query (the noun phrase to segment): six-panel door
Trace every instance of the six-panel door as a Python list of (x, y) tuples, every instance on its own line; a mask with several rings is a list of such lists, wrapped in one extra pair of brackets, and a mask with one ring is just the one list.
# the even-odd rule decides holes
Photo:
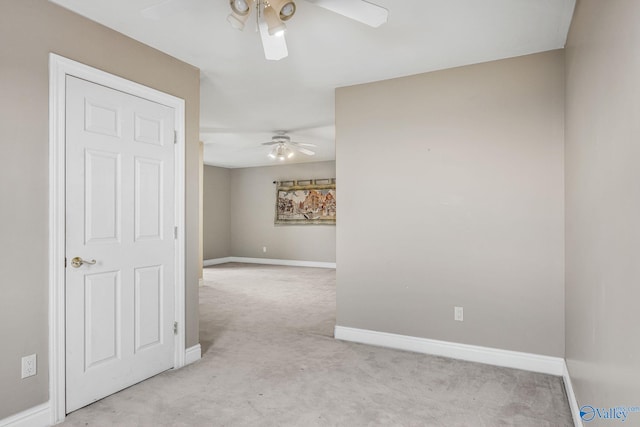
[[(175, 253), (174, 112), (172, 108), (68, 75), (66, 99), (66, 299), (66, 397), (67, 413), (172, 367), (174, 359), (173, 325), (174, 321)], [(68, 261), (77, 256), (88, 262), (76, 268)]]

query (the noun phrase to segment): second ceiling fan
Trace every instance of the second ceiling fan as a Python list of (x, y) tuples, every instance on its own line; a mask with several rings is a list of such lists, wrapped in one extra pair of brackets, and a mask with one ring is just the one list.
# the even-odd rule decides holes
[(260, 145), (273, 146), (268, 156), (273, 159), (277, 159), (283, 161), (294, 156), (294, 150), (309, 156), (315, 155), (315, 152), (306, 147), (316, 147), (315, 144), (292, 141), (285, 131), (279, 131), (271, 138), (273, 139)]
[[(231, 13), (227, 19), (234, 28), (243, 30), (246, 22), (252, 10), (255, 10), (255, 17), (261, 37), (266, 59), (271, 60), (279, 60), (289, 55), (284, 35), (286, 28), (285, 22), (292, 18), (296, 12), (296, 5), (294, 0), (230, 0)], [(378, 27), (387, 21), (388, 11), (382, 7), (363, 0), (305, 0), (311, 3), (349, 18), (373, 27)]]

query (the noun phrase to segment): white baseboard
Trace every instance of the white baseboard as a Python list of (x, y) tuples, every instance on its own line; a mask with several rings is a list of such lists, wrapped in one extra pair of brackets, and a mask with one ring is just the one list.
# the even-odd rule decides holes
[(222, 264), (232, 262), (231, 257), (223, 257), (225, 258), (220, 258), (204, 260), (203, 262), (203, 266), (210, 266)]
[(185, 354), (185, 366), (192, 363), (196, 362), (196, 361), (201, 359), (201, 346), (202, 345), (198, 344), (197, 345), (187, 348)]
[(335, 339), (392, 348), (482, 363), (560, 376), (564, 373), (564, 362), (563, 358), (478, 346), (448, 342), (416, 337), (366, 330), (339, 326), (335, 326)]
[[(40, 427), (49, 426), (52, 424), (51, 419), (50, 404), (49, 402), (33, 407), (7, 418), (0, 420), (0, 427)], [(195, 362), (201, 358), (201, 345), (198, 344), (187, 349), (185, 353), (185, 366)]]
[(51, 425), (51, 415), (49, 402), (33, 407), (7, 418), (0, 420), (0, 427), (42, 427)]
[(566, 362), (565, 361), (563, 375), (563, 380), (567, 397), (571, 411), (573, 420), (575, 427), (583, 427), (582, 419), (580, 415), (580, 407), (577, 401), (573, 388), (572, 383)]
[(275, 265), (323, 268), (336, 269), (336, 263), (311, 261), (291, 260), (259, 258), (240, 257), (227, 257), (223, 258), (203, 260), (203, 266), (209, 266), (232, 262)]
[[(52, 425), (51, 419), (50, 404), (48, 402), (43, 404), (33, 407), (7, 418), (0, 420), (0, 427), (42, 427)], [(187, 349), (185, 353), (185, 365), (193, 363), (201, 358), (201, 345), (198, 344)]]
[(340, 326), (335, 326), (335, 338), (341, 340), (435, 355), (511, 368), (519, 369), (558, 376), (562, 376), (575, 427), (584, 427), (580, 414), (580, 408), (575, 395), (566, 362), (563, 358), (506, 350), (456, 343), (374, 331)]

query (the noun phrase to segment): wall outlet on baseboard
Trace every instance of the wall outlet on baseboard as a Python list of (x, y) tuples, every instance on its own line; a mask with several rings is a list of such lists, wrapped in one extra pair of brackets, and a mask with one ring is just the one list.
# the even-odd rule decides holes
[(23, 379), (32, 376), (36, 375), (37, 371), (37, 359), (36, 354), (26, 356), (22, 357), (22, 361), (21, 365), (22, 367), (21, 371), (22, 373), (21, 378)]
[(267, 252), (267, 247), (265, 246), (262, 247), (262, 252), (265, 253)]
[(457, 306), (455, 307), (454, 308), (454, 320), (457, 321), (463, 321), (463, 307), (459, 307)]

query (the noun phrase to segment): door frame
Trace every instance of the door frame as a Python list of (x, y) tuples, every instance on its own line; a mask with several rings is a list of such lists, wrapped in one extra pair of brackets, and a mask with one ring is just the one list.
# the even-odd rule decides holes
[(65, 392), (66, 388), (65, 349), (66, 340), (65, 317), (65, 223), (66, 212), (65, 199), (66, 194), (65, 177), (66, 168), (65, 164), (66, 75), (76, 77), (174, 108), (177, 139), (175, 146), (175, 217), (177, 229), (177, 236), (175, 250), (175, 308), (174, 319), (179, 323), (175, 337), (174, 369), (184, 366), (186, 346), (185, 339), (185, 142), (185, 100), (176, 97), (80, 63), (50, 52), (49, 57), (49, 404), (51, 424), (62, 422), (66, 415), (66, 405)]

